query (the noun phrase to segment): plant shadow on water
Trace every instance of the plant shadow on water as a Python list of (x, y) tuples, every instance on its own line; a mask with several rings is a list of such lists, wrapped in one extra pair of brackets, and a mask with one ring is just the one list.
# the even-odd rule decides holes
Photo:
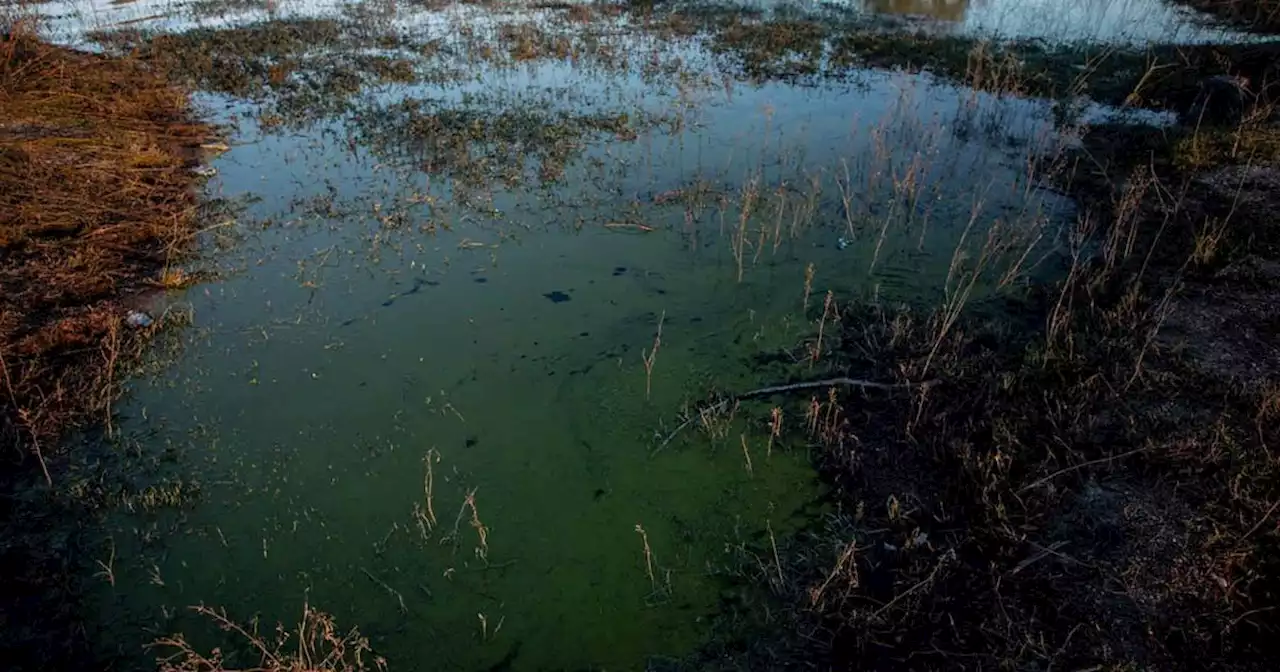
[[(183, 56), (231, 35), (263, 35), (280, 27), (128, 38), (130, 47), (164, 45), (151, 58), (207, 90), (201, 100), (238, 129), (209, 192), (230, 199), (254, 196), (233, 227), (234, 248), (216, 258), (225, 278), (187, 293), (195, 318), (182, 358), (155, 377), (135, 381), (116, 428), (151, 451), (176, 453), (200, 481), (200, 502), (169, 512), (120, 510), (102, 530), (113, 578), (95, 595), (98, 637), (130, 661), (149, 636), (183, 631), (194, 644), (221, 642), (189, 604), (218, 605), (235, 617), (288, 622), (304, 601), (355, 624), (395, 669), (637, 669), (652, 655), (685, 656), (705, 641), (722, 595), (719, 575), (737, 548), (810, 525), (824, 505), (803, 440), (775, 439), (769, 407), (755, 403), (689, 431), (667, 449), (664, 440), (709, 388), (741, 391), (761, 386), (762, 359), (780, 376), (804, 376), (822, 356), (832, 292), (886, 302), (1002, 308), (1000, 291), (1063, 273), (1063, 227), (1074, 207), (1041, 185), (1045, 161), (1069, 141), (1046, 102), (976, 92), (924, 76), (864, 69), (816, 86), (740, 82), (702, 42), (619, 29), (614, 12), (603, 11), (577, 32), (570, 8), (530, 13), (468, 13), (451, 6), (448, 20), (425, 20), (396, 39), (346, 39), (347, 29), (323, 23), (319, 42), (280, 40), (228, 76), (215, 56), (195, 63)], [(333, 83), (340, 63), (391, 74), (361, 87)], [(789, 346), (816, 333), (813, 351), (796, 354)], [(308, 89), (310, 67), (331, 77)]]

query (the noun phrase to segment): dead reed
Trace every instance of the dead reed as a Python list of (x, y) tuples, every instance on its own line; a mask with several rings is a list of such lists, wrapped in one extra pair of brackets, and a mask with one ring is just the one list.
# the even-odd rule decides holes
[(771, 457), (772, 449), (774, 443), (782, 434), (782, 429), (783, 415), (781, 407), (774, 406), (770, 411), (771, 415), (769, 432), (769, 436), (766, 453), (767, 457)]
[(823, 337), (826, 325), (828, 319), (836, 317), (835, 308), (834, 293), (829, 290), (826, 295), (815, 341), (811, 348), (810, 367), (817, 363), (823, 351)]
[(488, 528), (481, 522), (475, 500), (475, 489), (473, 489), (466, 494), (465, 504), (470, 510), (471, 514), (470, 519), (470, 524), (477, 534), (477, 546), (475, 550), (476, 555), (483, 561), (487, 563), (489, 547), (488, 544)]
[(643, 548), (643, 555), (645, 563), (645, 569), (646, 575), (651, 585), (651, 590), (656, 593), (657, 589), (656, 579), (654, 571), (654, 562), (653, 555), (646, 532), (641, 524), (637, 523), (634, 530), (641, 536)]
[[(362, 672), (370, 669), (385, 670), (387, 666), (383, 658), (373, 654), (368, 641), (355, 627), (345, 632), (339, 630), (333, 618), (304, 604), (303, 616), (292, 630), (280, 623), (272, 634), (260, 633), (255, 622), (251, 625), (243, 625), (230, 618), (225, 611), (200, 605), (191, 607), (191, 611), (211, 619), (222, 631), (236, 635), (231, 649), (216, 648), (207, 654), (200, 653), (180, 634), (158, 639), (152, 644), (152, 648), (169, 650), (167, 654), (157, 659), (159, 672)], [(233, 664), (234, 652), (241, 649), (258, 662), (246, 665)]]
[(652, 373), (661, 344), (661, 340), (662, 330), (665, 319), (665, 311), (663, 311), (658, 322), (652, 348), (648, 350), (642, 350), (642, 358), (646, 373), (645, 400), (649, 399), (651, 391)]

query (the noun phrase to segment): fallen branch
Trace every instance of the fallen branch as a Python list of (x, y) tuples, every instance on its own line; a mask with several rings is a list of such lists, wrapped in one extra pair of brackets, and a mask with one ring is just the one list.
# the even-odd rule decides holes
[[(854, 387), (862, 389), (896, 390), (901, 389), (927, 389), (941, 381), (932, 380), (915, 383), (883, 383), (861, 379), (839, 377), (834, 378), (765, 387), (723, 399), (705, 408), (704, 411), (721, 412), (731, 404), (747, 399), (811, 389), (839, 387)], [(692, 414), (673, 430), (653, 452), (655, 454), (666, 448), (678, 434), (694, 422), (699, 417), (704, 413)]]

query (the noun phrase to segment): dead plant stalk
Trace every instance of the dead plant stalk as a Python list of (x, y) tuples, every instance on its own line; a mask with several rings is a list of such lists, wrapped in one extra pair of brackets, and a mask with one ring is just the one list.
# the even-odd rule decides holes
[(662, 330), (665, 319), (665, 310), (660, 316), (653, 342), (652, 350), (648, 351), (642, 350), (642, 358), (646, 372), (646, 390), (645, 398), (647, 402), (650, 398), (651, 390), (652, 372), (661, 343)]

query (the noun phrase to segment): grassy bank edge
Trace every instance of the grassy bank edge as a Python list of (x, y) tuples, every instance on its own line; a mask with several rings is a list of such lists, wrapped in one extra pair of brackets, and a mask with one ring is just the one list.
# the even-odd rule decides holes
[(64, 440), (77, 429), (111, 428), (111, 408), (125, 378), (157, 335), (188, 317), (180, 311), (154, 311), (163, 292), (189, 284), (194, 279), (182, 270), (200, 228), (197, 167), (216, 130), (197, 119), (188, 94), (134, 60), (93, 55), (53, 46), (17, 22), (0, 32), (0, 205), (0, 444), (6, 445), (1, 502), (3, 531), (0, 560), (9, 570), (2, 604), (5, 636), (0, 644), (0, 656), (14, 669), (76, 669), (86, 662), (86, 647), (75, 600), (81, 541), (60, 522), (80, 520), (84, 512), (62, 477), (71, 444)]

